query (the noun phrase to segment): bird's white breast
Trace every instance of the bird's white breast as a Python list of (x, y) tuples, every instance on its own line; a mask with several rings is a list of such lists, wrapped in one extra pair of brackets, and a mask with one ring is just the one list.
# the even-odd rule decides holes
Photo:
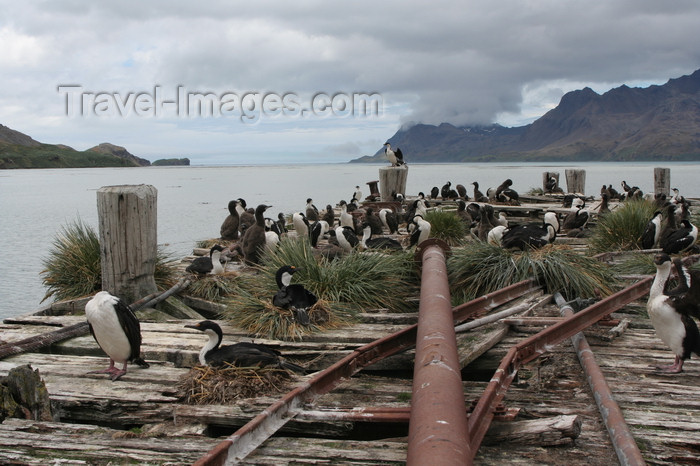
[(87, 320), (93, 328), (95, 338), (99, 345), (108, 356), (116, 362), (124, 363), (131, 355), (131, 349), (130, 344), (121, 326), (113, 305), (110, 301), (103, 299), (94, 299), (86, 304), (85, 312)]
[(679, 355), (683, 354), (682, 344), (686, 333), (685, 327), (678, 313), (669, 303), (669, 298), (665, 295), (659, 295), (648, 302), (647, 310), (652, 324), (659, 338), (670, 347), (674, 354)]

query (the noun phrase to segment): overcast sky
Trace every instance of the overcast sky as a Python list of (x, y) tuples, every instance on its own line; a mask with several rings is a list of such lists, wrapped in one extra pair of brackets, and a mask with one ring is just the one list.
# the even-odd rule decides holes
[(260, 1), (235, 3), (228, 1), (129, 1), (109, 2), (69, 0), (33, 1), (0, 0), (0, 123), (47, 143), (66, 144), (81, 151), (105, 141), (124, 146), (133, 154), (152, 160), (169, 157), (189, 157), (194, 164), (342, 161), (373, 153), (404, 124), (448, 122), (457, 125), (498, 123), (512, 127), (530, 123), (556, 105), (564, 93), (587, 86), (600, 93), (622, 84), (644, 87), (691, 73), (700, 67), (700, 3), (696, 0), (634, 0), (578, 1), (564, 0), (438, 1)]

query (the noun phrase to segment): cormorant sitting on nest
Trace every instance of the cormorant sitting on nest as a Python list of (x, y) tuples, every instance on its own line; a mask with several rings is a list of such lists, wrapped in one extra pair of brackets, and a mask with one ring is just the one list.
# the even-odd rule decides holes
[(215, 367), (220, 367), (229, 364), (240, 367), (277, 367), (304, 374), (306, 370), (302, 367), (284, 360), (279, 352), (264, 345), (247, 342), (241, 342), (231, 345), (221, 346), (223, 333), (219, 325), (209, 320), (205, 320), (192, 325), (185, 325), (185, 327), (202, 331), (208, 335), (209, 339), (202, 349), (199, 355), (199, 362), (203, 365), (209, 365)]

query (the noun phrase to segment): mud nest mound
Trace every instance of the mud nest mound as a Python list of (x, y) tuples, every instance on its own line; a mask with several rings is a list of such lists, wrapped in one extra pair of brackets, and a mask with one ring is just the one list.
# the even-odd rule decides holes
[(286, 370), (278, 368), (245, 368), (230, 366), (215, 368), (208, 366), (195, 366), (186, 374), (182, 377), (178, 384), (179, 398), (183, 403), (200, 405), (207, 404), (229, 404), (241, 399), (283, 393), (289, 390), (294, 380), (294, 375)]

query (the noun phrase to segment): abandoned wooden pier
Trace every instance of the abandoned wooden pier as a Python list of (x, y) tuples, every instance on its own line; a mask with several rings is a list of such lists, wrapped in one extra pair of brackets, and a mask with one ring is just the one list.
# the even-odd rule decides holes
[[(418, 320), (418, 313), (393, 313), (383, 309), (366, 311), (358, 324), (305, 337), (302, 341), (254, 340), (269, 344), (312, 372), (295, 378), (278, 392), (223, 405), (194, 405), (183, 403), (179, 383), (195, 364), (203, 341), (202, 334), (184, 327), (198, 316), (156, 322), (142, 319), (143, 353), (151, 368), (133, 368), (116, 383), (90, 371), (102, 367), (107, 360), (92, 338), (86, 334), (0, 359), (0, 377), (27, 364), (46, 382), (54, 418), (38, 420), (7, 418), (0, 426), (0, 464), (120, 464), (124, 463), (163, 464), (211, 463), (211, 452), (293, 390), (305, 390), (324, 371), (369, 346), (408, 331)], [(408, 343), (387, 357), (367, 356), (372, 364), (356, 368), (289, 408), (276, 432), (269, 432), (241, 448), (250, 450), (240, 462), (247, 464), (404, 464), (407, 459), (415, 349)], [(628, 285), (638, 288), (630, 299), (599, 307), (600, 316), (581, 328), (643, 459), (648, 464), (697, 464), (700, 460), (700, 392), (697, 388), (700, 365), (694, 360), (687, 361), (682, 374), (664, 374), (653, 367), (670, 361), (673, 355), (652, 330), (645, 312), (644, 285), (650, 278), (638, 277)], [(474, 464), (615, 464), (621, 462), (596, 404), (596, 397), (568, 339), (546, 347), (538, 357), (524, 359), (492, 414), (493, 419), (473, 455)], [(464, 402), (470, 418), (476, 415), (501, 363), (515, 348), (544, 331), (566, 322), (556, 301), (531, 283), (497, 299), (486, 299), (473, 305), (475, 314), (456, 319), (459, 324), (508, 310), (510, 315), (456, 334), (457, 351)], [(0, 352), (29, 337), (42, 335), (84, 322), (81, 301), (63, 304), (2, 321)], [(226, 341), (251, 340), (249, 335), (222, 321)], [(548, 207), (533, 205), (519, 208), (525, 216)], [(199, 307), (205, 317), (216, 309)]]

